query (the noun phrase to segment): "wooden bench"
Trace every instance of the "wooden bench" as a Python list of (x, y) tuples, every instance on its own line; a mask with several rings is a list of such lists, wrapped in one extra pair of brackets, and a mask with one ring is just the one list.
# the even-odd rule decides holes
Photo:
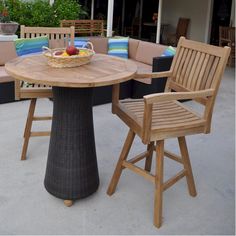
[(60, 22), (60, 26), (63, 27), (67, 27), (74, 26), (75, 28), (75, 34), (77, 34), (80, 36), (90, 36), (99, 35), (104, 36), (104, 21), (102, 20), (63, 20)]

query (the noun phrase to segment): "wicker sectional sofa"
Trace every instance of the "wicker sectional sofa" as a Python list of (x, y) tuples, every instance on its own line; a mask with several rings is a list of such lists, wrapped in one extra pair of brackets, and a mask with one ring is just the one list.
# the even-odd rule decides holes
[[(129, 41), (129, 49), (128, 51), (129, 59), (133, 61), (137, 64), (138, 68), (138, 73), (154, 72), (168, 70), (172, 61), (172, 57), (160, 57), (161, 55), (168, 46), (143, 41), (130, 38)], [(11, 77), (7, 75), (4, 68), (4, 64), (11, 59), (15, 58), (17, 56), (15, 51), (13, 42), (0, 42), (0, 87), (0, 103), (14, 101), (14, 81)], [(135, 98), (139, 98), (147, 94), (157, 92), (162, 92), (164, 89), (165, 79), (160, 79), (153, 81), (149, 79), (143, 80), (138, 80), (134, 79), (134, 80), (126, 82), (121, 85), (121, 98), (125, 98), (130, 97)], [(111, 102), (111, 86), (104, 87), (99, 87), (94, 89), (94, 105), (97, 105), (106, 103)], [(108, 38), (102, 37), (88, 37), (88, 40), (93, 43), (95, 52), (98, 53), (107, 54), (108, 50)]]

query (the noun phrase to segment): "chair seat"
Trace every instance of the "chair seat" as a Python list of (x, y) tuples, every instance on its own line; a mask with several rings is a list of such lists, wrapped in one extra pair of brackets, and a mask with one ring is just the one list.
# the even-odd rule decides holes
[[(150, 141), (160, 139), (173, 137), (177, 137), (183, 135), (194, 133), (200, 133), (204, 132), (204, 128), (207, 120), (202, 119), (200, 115), (193, 111), (189, 108), (185, 106), (181, 103), (177, 101), (166, 101), (164, 102), (160, 102), (153, 105), (152, 123), (151, 130), (152, 135)], [(119, 106), (121, 114), (120, 118), (129, 125), (131, 124), (135, 126), (136, 132), (140, 137), (142, 136), (143, 122), (144, 106), (144, 102), (142, 98), (137, 100), (124, 100), (120, 102)], [(128, 123), (126, 121), (128, 117)], [(119, 110), (118, 113), (119, 116)]]

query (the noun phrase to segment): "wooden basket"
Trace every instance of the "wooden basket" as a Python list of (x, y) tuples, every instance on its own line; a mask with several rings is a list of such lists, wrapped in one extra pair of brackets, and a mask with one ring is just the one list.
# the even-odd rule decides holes
[(87, 51), (88, 53), (88, 55), (82, 55), (62, 56), (56, 56), (55, 57), (54, 52), (61, 50), (65, 50), (65, 48), (62, 48), (50, 49), (46, 47), (43, 47), (45, 51), (44, 50), (43, 55), (47, 58), (48, 62), (48, 66), (49, 65), (56, 68), (76, 67), (89, 63), (92, 57), (95, 53), (93, 49), (93, 47), (92, 43), (88, 42), (89, 46), (90, 44), (91, 49), (83, 48), (76, 48), (80, 50)]

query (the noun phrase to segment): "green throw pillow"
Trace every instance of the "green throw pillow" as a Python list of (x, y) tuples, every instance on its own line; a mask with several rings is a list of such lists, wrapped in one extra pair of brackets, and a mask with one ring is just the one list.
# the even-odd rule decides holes
[(108, 55), (110, 55), (124, 58), (128, 59), (128, 46), (129, 38), (127, 37), (120, 37), (116, 38), (109, 38), (108, 41)]
[(168, 46), (162, 54), (161, 56), (174, 56), (176, 52), (176, 49), (171, 46)]
[(14, 40), (16, 51), (17, 55), (20, 56), (31, 54), (36, 54), (42, 52), (42, 47), (44, 46), (48, 47), (49, 45), (49, 41), (47, 36), (40, 36), (42, 37), (28, 38), (22, 38)]

